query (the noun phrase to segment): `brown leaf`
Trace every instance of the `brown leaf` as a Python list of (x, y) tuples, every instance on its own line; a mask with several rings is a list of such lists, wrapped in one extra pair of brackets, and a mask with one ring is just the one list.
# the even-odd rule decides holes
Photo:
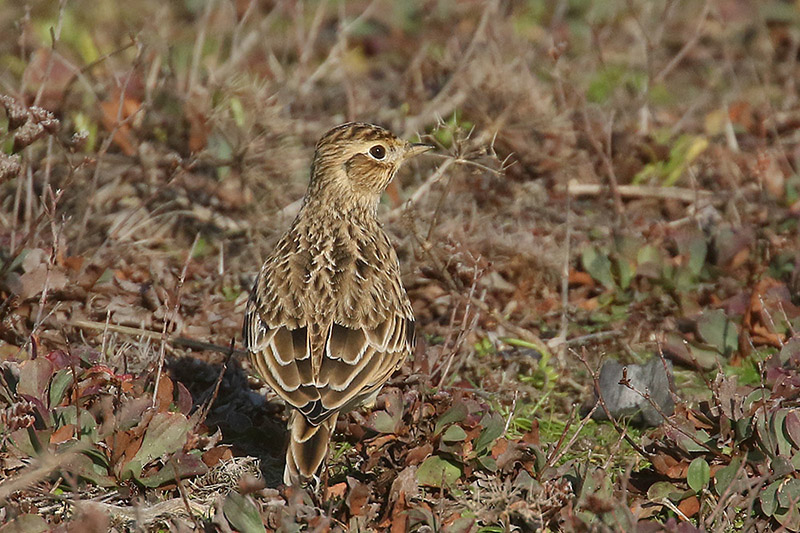
[(75, 426), (72, 424), (66, 424), (53, 432), (50, 438), (50, 444), (59, 444), (67, 441), (72, 439), (75, 434)]
[(578, 271), (574, 269), (570, 269), (568, 277), (568, 283), (573, 286), (575, 285), (592, 287), (596, 286), (594, 280), (591, 275), (586, 272)]
[(158, 390), (156, 394), (157, 404), (157, 412), (167, 412), (173, 400), (174, 385), (171, 379), (167, 375), (162, 373), (159, 383)]
[(94, 502), (86, 501), (80, 501), (75, 504), (78, 510), (77, 515), (67, 525), (67, 533), (103, 533), (111, 530), (109, 526), (110, 524), (110, 516), (100, 505)]
[(426, 443), (420, 446), (414, 448), (409, 451), (406, 455), (406, 466), (416, 465), (420, 463), (430, 455), (433, 451), (433, 447), (430, 442), (426, 442)]
[(336, 484), (326, 487), (326, 499), (337, 498), (343, 498), (347, 490), (347, 483), (341, 482)]
[(391, 525), (390, 533), (405, 533), (407, 530), (407, 524), (408, 518), (406, 509), (407, 507), (405, 494), (401, 492), (393, 507)]
[(700, 508), (700, 503), (698, 497), (694, 495), (682, 500), (678, 506), (685, 516), (690, 518), (697, 514)]
[(33, 52), (23, 74), (23, 86), (31, 93), (35, 93), (42, 89), (41, 106), (54, 110), (60, 107), (66, 100), (63, 93), (73, 78), (76, 70), (61, 54), (54, 51), (48, 46), (42, 46)]
[(527, 432), (522, 436), (521, 440), (523, 443), (538, 446), (540, 443), (539, 429), (539, 425), (538, 420), (533, 420), (531, 426), (531, 430)]
[(101, 119), (104, 126), (108, 132), (113, 132), (113, 141), (122, 151), (126, 155), (131, 156), (135, 154), (136, 150), (134, 143), (134, 138), (131, 126), (125, 120), (136, 114), (141, 106), (141, 101), (126, 95), (120, 100), (121, 95), (120, 88), (111, 93), (107, 100), (100, 103), (100, 108), (102, 112)]
[(220, 445), (212, 448), (203, 453), (202, 458), (203, 462), (209, 467), (212, 467), (216, 465), (221, 461), (230, 459), (233, 457), (232, 452), (230, 447), (226, 445)]
[(346, 477), (348, 486), (349, 484), (350, 490), (346, 499), (346, 503), (352, 516), (359, 516), (363, 514), (370, 495), (370, 489), (368, 485), (360, 482), (354, 478), (350, 477)]
[(506, 441), (506, 445), (502, 447), (502, 451), (495, 456), (495, 450), (497, 446), (492, 450), (492, 454), (496, 461), (498, 468), (503, 471), (508, 471), (517, 461), (522, 459), (523, 457), (522, 445), (517, 442), (510, 442)]
[(662, 474), (675, 478), (668, 474), (673, 471), (678, 462), (675, 458), (663, 453), (658, 453), (651, 458), (651, 461), (656, 471)]
[(398, 501), (403, 496), (407, 502), (410, 499), (415, 498), (420, 494), (416, 466), (408, 466), (400, 472), (392, 483), (389, 495), (389, 501)]
[(500, 437), (502, 438), (498, 438), (491, 450), (491, 454), (494, 459), (497, 459), (501, 455), (506, 452), (509, 446), (509, 442), (506, 438)]

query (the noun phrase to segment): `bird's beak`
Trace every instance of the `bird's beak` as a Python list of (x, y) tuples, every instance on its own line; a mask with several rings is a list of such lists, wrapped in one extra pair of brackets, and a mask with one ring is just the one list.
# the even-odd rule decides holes
[(435, 146), (426, 144), (418, 143), (407, 143), (404, 154), (404, 158), (410, 158), (427, 152), (435, 148)]

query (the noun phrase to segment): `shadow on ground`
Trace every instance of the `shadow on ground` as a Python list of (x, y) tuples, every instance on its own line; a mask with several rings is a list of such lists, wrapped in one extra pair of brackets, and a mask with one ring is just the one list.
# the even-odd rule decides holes
[[(284, 421), (281, 417), (283, 406), (265, 401), (263, 395), (251, 389), (247, 374), (237, 359), (233, 359), (225, 372), (217, 395), (205, 421), (211, 434), (220, 429), (222, 436), (221, 443), (231, 445), (234, 456), (249, 456), (258, 458), (263, 479), (268, 487), (277, 487), (282, 481), (285, 445), (287, 434)], [(213, 364), (190, 357), (180, 357), (168, 361), (168, 369), (172, 378), (182, 383), (191, 393), (195, 408), (205, 405), (213, 392), (215, 383), (222, 368), (222, 364)]]

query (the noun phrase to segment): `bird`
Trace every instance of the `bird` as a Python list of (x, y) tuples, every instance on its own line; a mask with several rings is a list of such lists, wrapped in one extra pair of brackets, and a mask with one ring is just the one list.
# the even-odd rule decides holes
[(433, 148), (429, 145), (406, 142), (380, 126), (352, 121), (330, 129), (316, 144), (308, 188), (296, 218), (261, 266), (246, 305), (243, 327), (243, 341), (253, 368), (290, 408), (288, 427), (289, 439), (283, 481), (288, 486), (319, 480), (338, 415), (364, 405), (373, 406), (381, 388), (414, 349), (416, 338), (412, 307), (401, 280), (398, 256), (376, 214), (380, 197), (404, 162)]

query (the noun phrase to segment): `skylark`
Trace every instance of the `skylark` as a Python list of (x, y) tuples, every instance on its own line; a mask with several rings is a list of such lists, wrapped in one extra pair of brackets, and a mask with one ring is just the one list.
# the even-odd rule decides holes
[(405, 160), (429, 150), (430, 146), (405, 142), (381, 127), (364, 123), (347, 123), (328, 131), (317, 144), (312, 166), (310, 183), (298, 216), (264, 263), (251, 292), (244, 319), (243, 338), (253, 366), (270, 387), (292, 407), (288, 425), (290, 436), (283, 481), (290, 486), (314, 478), (324, 463), (338, 414), (365, 404), (373, 403), (385, 381), (399, 368), (416, 343), (412, 308), (401, 282), (397, 255), (377, 218), (378, 199)]

